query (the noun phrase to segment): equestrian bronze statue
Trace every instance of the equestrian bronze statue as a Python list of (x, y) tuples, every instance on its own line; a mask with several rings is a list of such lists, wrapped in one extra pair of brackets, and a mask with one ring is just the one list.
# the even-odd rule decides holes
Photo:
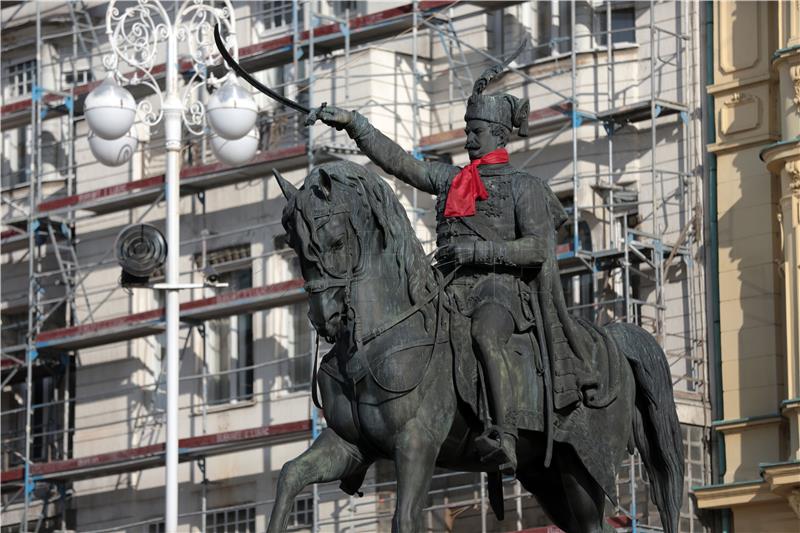
[(290, 244), (300, 258), (313, 327), (334, 346), (313, 369), (312, 394), (328, 424), (306, 452), (282, 467), (268, 532), (285, 532), (295, 496), (308, 484), (340, 480), (343, 492), (357, 494), (370, 464), (381, 458), (394, 461), (397, 478), (397, 501), (392, 530), (400, 533), (421, 531), (423, 510), (434, 468), (488, 472), (490, 502), (499, 519), (503, 517), (502, 474), (513, 475), (536, 497), (555, 524), (569, 533), (602, 532), (606, 498), (614, 502), (616, 469), (627, 454), (640, 450), (665, 532), (677, 533), (683, 490), (683, 447), (666, 356), (652, 336), (636, 325), (621, 323), (598, 327), (568, 314), (555, 255), (556, 232), (568, 217), (547, 183), (510, 165), (505, 146), (512, 134), (527, 135), (528, 103), (508, 94), (484, 95), (485, 88), (506, 65), (490, 68), (476, 81), (465, 115), (469, 164), (465, 168), (418, 160), (374, 128), (362, 114), (328, 106), (311, 110), (310, 118), (347, 132), (364, 154), (386, 173), (436, 197), (437, 248), (434, 266), (425, 254), (398, 199), (380, 175), (347, 160), (315, 167), (299, 189), (274, 173), (287, 202), (282, 219)]

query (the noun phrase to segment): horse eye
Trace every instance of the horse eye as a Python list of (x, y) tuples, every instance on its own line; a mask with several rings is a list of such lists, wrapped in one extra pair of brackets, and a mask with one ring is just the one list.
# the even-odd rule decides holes
[(333, 249), (336, 250), (343, 248), (344, 244), (344, 240), (340, 239), (336, 241), (333, 246)]

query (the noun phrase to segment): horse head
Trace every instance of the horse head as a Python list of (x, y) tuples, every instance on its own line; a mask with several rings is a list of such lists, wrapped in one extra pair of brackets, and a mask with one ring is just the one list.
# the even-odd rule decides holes
[(289, 243), (299, 257), (306, 290), (309, 294), (309, 317), (317, 332), (330, 342), (338, 338), (347, 330), (355, 340), (381, 313), (380, 306), (402, 306), (426, 293), (433, 287), (434, 277), (421, 246), (400, 203), (384, 180), (361, 165), (343, 160), (315, 167), (298, 190), (278, 173), (274, 173), (287, 202), (283, 212), (282, 223), (287, 233)]

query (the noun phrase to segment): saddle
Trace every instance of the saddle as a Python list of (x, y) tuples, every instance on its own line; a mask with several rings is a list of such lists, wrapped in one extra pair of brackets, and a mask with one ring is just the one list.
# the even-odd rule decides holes
[[(519, 429), (535, 431), (546, 431), (546, 388), (552, 388), (548, 392), (555, 400), (555, 425), (562, 425), (564, 420), (582, 404), (592, 408), (603, 408), (616, 399), (620, 360), (615, 343), (604, 331), (592, 324), (580, 319), (573, 319), (580, 335), (588, 339), (594, 348), (588, 361), (601, 377), (591, 390), (591, 396), (578, 396), (579, 402), (569, 401), (579, 391), (572, 360), (574, 355), (561, 352), (550, 354), (551, 366), (544, 361), (535, 334), (535, 328), (531, 327), (527, 331), (514, 333), (509, 341), (506, 353), (510, 381), (508, 389), (512, 396), (506, 405), (514, 406), (507, 419)], [(478, 418), (485, 420), (487, 416), (481, 381), (478, 357), (474, 350), (470, 330), (470, 319), (454, 309), (450, 310), (450, 339), (453, 352), (454, 376), (458, 395), (471, 409)], [(545, 374), (549, 369), (552, 379), (545, 379)]]
[[(509, 408), (506, 421), (520, 429), (543, 431), (544, 427), (543, 367), (540, 354), (534, 338), (530, 332), (512, 334), (506, 353), (508, 367), (512, 370), (509, 374), (510, 383), (507, 392), (510, 396), (505, 403)], [(453, 355), (455, 385), (459, 398), (470, 407), (474, 415), (483, 420), (487, 419), (485, 395), (487, 394), (481, 383), (479, 360), (473, 348), (470, 326), (470, 318), (451, 308), (450, 317), (450, 338)]]

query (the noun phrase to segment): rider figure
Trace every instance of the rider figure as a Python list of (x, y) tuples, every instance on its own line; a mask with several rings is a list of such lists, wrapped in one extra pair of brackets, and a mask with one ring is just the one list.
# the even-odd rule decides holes
[[(531, 325), (528, 287), (521, 278), (531, 276), (525, 272), (548, 270), (550, 275), (542, 293), (557, 292), (563, 302), (554, 255), (556, 229), (567, 218), (559, 202), (545, 182), (510, 166), (505, 148), (513, 129), (518, 128), (520, 136), (527, 136), (528, 102), (508, 94), (484, 95), (485, 86), (503, 69), (502, 65), (487, 70), (475, 83), (465, 114), (467, 140), (465, 145), (472, 163), (463, 169), (440, 162), (425, 162), (416, 159), (376, 129), (360, 113), (324, 106), (317, 110), (317, 119), (339, 130), (345, 129), (364, 154), (385, 171), (411, 186), (436, 196), (438, 261), (445, 268), (462, 265), (448, 288), (448, 294), (461, 313), (471, 318), (471, 332), (486, 380), (494, 426), (484, 433), (484, 461), (495, 464), (506, 473), (516, 469), (516, 420), (507, 364), (506, 345), (514, 331), (526, 331)], [(569, 379), (556, 383), (556, 388), (573, 393), (574, 400), (580, 400), (580, 387), (590, 373), (581, 359), (569, 362)], [(545, 325), (558, 332), (560, 327), (550, 325), (560, 320), (554, 310), (543, 306)], [(497, 440), (485, 439), (492, 428)], [(561, 334), (556, 341), (565, 342)], [(493, 444), (486, 450), (486, 441)]]

